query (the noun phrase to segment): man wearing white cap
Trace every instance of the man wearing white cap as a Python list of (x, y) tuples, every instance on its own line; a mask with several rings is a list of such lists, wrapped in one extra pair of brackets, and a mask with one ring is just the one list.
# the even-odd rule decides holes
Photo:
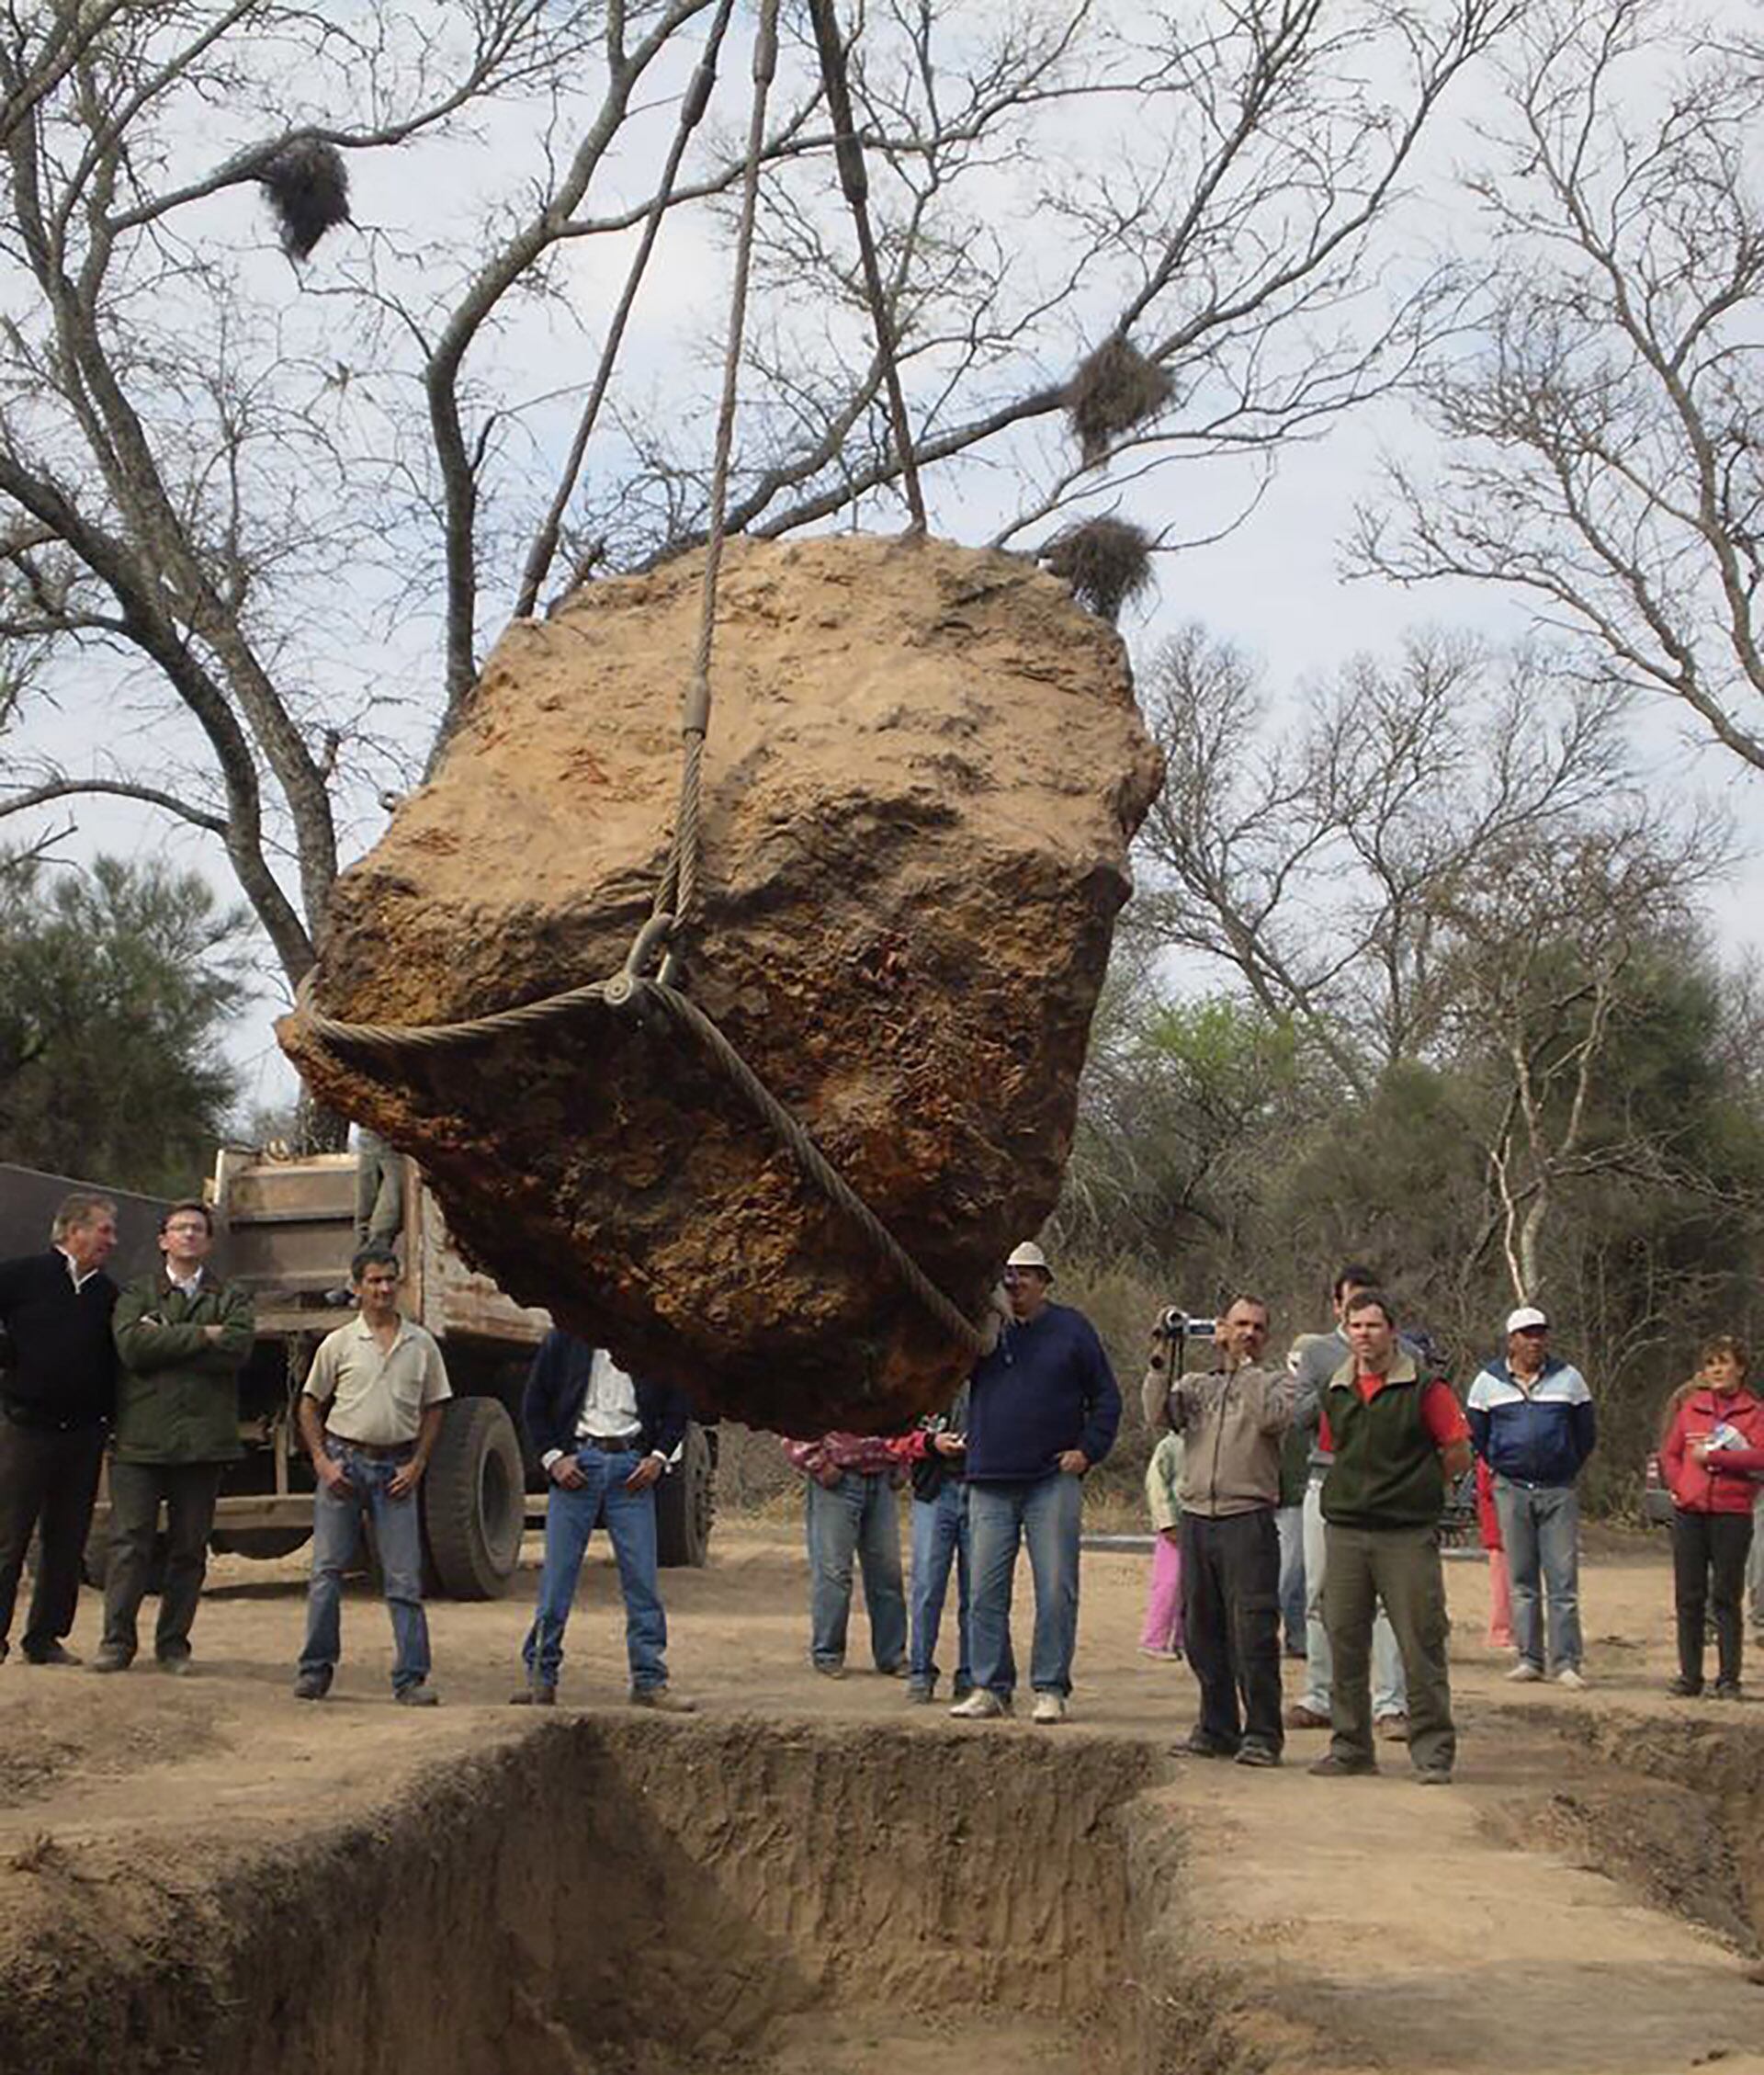
[(1112, 1447), (1122, 1411), (1118, 1389), (1096, 1330), (1077, 1310), (1047, 1301), (1053, 1274), (1040, 1247), (1027, 1242), (1012, 1253), (1003, 1274), (1012, 1313), (992, 1351), (978, 1362), (971, 1377), (966, 1462), (971, 1555), (969, 1634), (973, 1692), (950, 1711), (960, 1718), (983, 1718), (1010, 1713), (1016, 1674), (1010, 1633), (1012, 1586), (1020, 1543), (1027, 1543), (1035, 1587), (1035, 1615), (1031, 1667), (1035, 1722), (1051, 1724), (1065, 1720), (1076, 1641), (1082, 1478)]
[(1588, 1385), (1577, 1367), (1548, 1353), (1548, 1320), (1541, 1309), (1521, 1305), (1506, 1320), (1506, 1355), (1487, 1362), (1475, 1379), (1465, 1404), (1474, 1447), (1489, 1467), (1511, 1582), (1513, 1638), (1519, 1659), (1509, 1677), (1523, 1684), (1551, 1675), (1571, 1689), (1583, 1686), (1582, 1637), (1577, 1601), (1577, 1477), (1597, 1443), (1595, 1413)]

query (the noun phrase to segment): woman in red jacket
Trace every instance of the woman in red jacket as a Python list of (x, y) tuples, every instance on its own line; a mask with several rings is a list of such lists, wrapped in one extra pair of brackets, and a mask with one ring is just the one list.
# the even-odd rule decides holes
[(1674, 1500), (1673, 1550), (1679, 1674), (1668, 1690), (1678, 1696), (1693, 1696), (1702, 1692), (1705, 1604), (1713, 1609), (1718, 1651), (1717, 1698), (1738, 1699), (1741, 1695), (1741, 1597), (1752, 1532), (1752, 1509), (1758, 1479), (1764, 1476), (1764, 1404), (1745, 1387), (1747, 1353), (1742, 1342), (1720, 1335), (1703, 1345), (1700, 1378), (1679, 1396), (1660, 1453), (1660, 1469)]

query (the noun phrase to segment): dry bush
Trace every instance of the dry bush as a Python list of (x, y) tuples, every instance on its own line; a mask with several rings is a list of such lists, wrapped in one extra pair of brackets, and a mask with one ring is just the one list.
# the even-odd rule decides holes
[(340, 153), (330, 143), (308, 138), (294, 140), (267, 161), (257, 175), (277, 218), (284, 252), (298, 261), (308, 257), (327, 231), (350, 220), (348, 172)]
[(1131, 522), (1106, 516), (1089, 519), (1057, 536), (1043, 551), (1041, 560), (1049, 571), (1068, 583), (1078, 601), (1113, 623), (1124, 605), (1148, 586), (1152, 573), (1150, 536)]
[(1102, 459), (1119, 437), (1156, 414), (1172, 397), (1176, 384), (1165, 367), (1145, 356), (1126, 339), (1116, 336), (1107, 340), (1086, 357), (1071, 379), (1067, 393), (1069, 423), (1087, 464)]

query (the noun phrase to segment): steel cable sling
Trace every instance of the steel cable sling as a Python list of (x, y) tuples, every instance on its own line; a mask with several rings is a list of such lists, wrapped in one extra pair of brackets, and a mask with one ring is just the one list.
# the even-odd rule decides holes
[[(752, 60), (753, 92), (711, 484), (709, 518), (696, 641), (684, 701), (682, 773), (675, 832), (650, 917), (634, 938), (621, 972), (533, 1002), (464, 1020), (424, 1026), (350, 1023), (325, 1015), (314, 1002), (311, 971), (298, 986), (294, 1014), (297, 1022), (333, 1051), (436, 1052), (548, 1027), (597, 1005), (628, 1015), (653, 1012), (688, 1038), (790, 1153), (806, 1179), (851, 1221), (921, 1306), (969, 1354), (984, 1353), (986, 1339), (830, 1162), (802, 1122), (773, 1094), (709, 1015), (672, 982), (676, 959), (672, 943), (697, 901), (702, 833), (702, 763), (712, 702), (710, 678), (718, 581), (727, 529), (727, 503), (767, 102), (776, 67), (778, 0), (763, 0)], [(833, 61), (822, 41), (822, 66), (834, 115), (847, 199), (854, 196), (847, 164), (857, 165), (855, 210), (872, 290), (872, 307), (896, 413), (895, 428), (917, 529), (922, 530), (923, 516), (872, 240), (863, 205), (862, 161), (843, 86), (842, 52), (828, 13)]]

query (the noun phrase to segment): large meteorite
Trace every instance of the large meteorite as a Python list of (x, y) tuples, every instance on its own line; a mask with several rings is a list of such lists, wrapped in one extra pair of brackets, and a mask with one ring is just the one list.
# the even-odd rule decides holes
[[(1158, 787), (1161, 764), (1138, 719), (1120, 639), (1028, 562), (1001, 553), (846, 538), (787, 545), (735, 541), (723, 568), (705, 787), (703, 894), (681, 953), (681, 981), (955, 1304), (976, 1318), (1005, 1252), (1038, 1227), (1058, 1195), (1091, 1014), (1127, 879), (1126, 846)], [(420, 1160), (462, 1249), (504, 1286), (645, 1373), (683, 1383), (702, 1407), (791, 1432), (891, 1425), (945, 1398), (972, 1357), (911, 1296), (697, 1048), (666, 1026), (595, 1004), (568, 1024), (442, 1052), (326, 1049), (293, 1017), (281, 1038), (315, 1093)], [(381, 843), (338, 884), (312, 992), (323, 1011), (345, 1021), (429, 1025), (478, 1016), (618, 971), (665, 867), (677, 796), (680, 697), (694, 642), (701, 568), (695, 559), (580, 590), (549, 621), (513, 626), (493, 654), (435, 780), (403, 802)]]

